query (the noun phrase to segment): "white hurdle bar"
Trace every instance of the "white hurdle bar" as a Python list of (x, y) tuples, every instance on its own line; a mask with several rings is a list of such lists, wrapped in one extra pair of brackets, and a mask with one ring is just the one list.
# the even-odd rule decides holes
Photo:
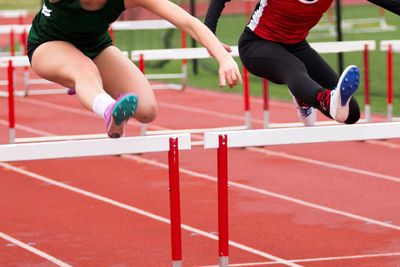
[(309, 143), (351, 141), (378, 139), (400, 138), (400, 122), (387, 122), (383, 123), (372, 123), (366, 124), (344, 125), (319, 126), (309, 127), (270, 129), (224, 132), (205, 133), (204, 144), (204, 149), (217, 149), (218, 161), (218, 215), (219, 257), (220, 267), (227, 267), (229, 262), (228, 203), (228, 148), (258, 147), (262, 146), (300, 144)]
[(23, 9), (17, 9), (15, 10), (1, 10), (0, 13), (0, 18), (15, 18), (26, 17), (28, 13), (27, 10)]
[[(61, 89), (47, 89), (33, 90), (29, 91), (29, 84), (51, 84), (52, 82), (42, 79), (29, 79), (29, 73), (28, 69), (30, 66), (29, 60), (27, 56), (6, 56), (4, 57), (0, 57), (0, 68), (5, 68), (9, 66), (9, 62), (11, 61), (13, 69), (13, 78), (14, 82), (13, 86), (15, 88), (16, 79), (14, 71), (16, 67), (24, 67), (24, 83), (25, 87), (24, 90), (16, 90), (14, 88), (14, 92), (15, 96), (24, 97), (28, 95), (34, 95), (57, 94), (67, 94), (67, 88)], [(0, 97), (8, 97), (8, 92), (0, 91)], [(10, 81), (9, 79), (5, 81), (0, 81), (0, 85), (8, 85)]]
[(393, 114), (393, 53), (395, 52), (399, 53), (400, 51), (400, 40), (385, 40), (380, 42), (380, 50), (383, 51), (387, 51), (387, 121), (400, 121), (400, 117), (394, 117)]
[(170, 209), (171, 243), (172, 264), (177, 267), (182, 266), (181, 218), (180, 213), (179, 167), (179, 150), (191, 150), (190, 134), (182, 134), (180, 135), (165, 135), (142, 137), (131, 137), (116, 139), (105, 139), (51, 142), (43, 143), (18, 144), (0, 145), (0, 162), (7, 162), (31, 160), (52, 159), (78, 157), (99, 156), (129, 154), (156, 152), (164, 152), (168, 151), (169, 173)]
[[(112, 24), (109, 29), (111, 37), (115, 31), (122, 30), (147, 30), (170, 29), (177, 29), (174, 25), (165, 20), (138, 20), (136, 21), (117, 21)], [(30, 65), (28, 59), (24, 59), (15, 58), (16, 61), (22, 60), (23, 64), (14, 66), (19, 67), (25, 67), (24, 82), (25, 86), (24, 91), (16, 91), (15, 96), (39, 95), (52, 94), (63, 94), (67, 92), (67, 89), (46, 89), (29, 91), (29, 84), (49, 84), (53, 82), (42, 79), (29, 79), (29, 73), (27, 69)], [(11, 55), (7, 54), (4, 58), (0, 57), (0, 60), (6, 62), (10, 59), (14, 60), (14, 34), (20, 34), (25, 35), (25, 39), (31, 27), (31, 24), (14, 24), (12, 25), (0, 25), (0, 34), (8, 34), (10, 39)], [(166, 87), (179, 90), (184, 88), (185, 80), (182, 85), (170, 84), (166, 86), (162, 85), (154, 86), (154, 89), (163, 89)], [(182, 64), (182, 73), (178, 74), (170, 74), (170, 78), (186, 78), (186, 64)], [(186, 46), (185, 40), (185, 35), (181, 30), (182, 45)], [(6, 93), (0, 91), (0, 97), (7, 97)], [(7, 85), (7, 81), (0, 81), (0, 85)], [(156, 78), (149, 74), (147, 78), (151, 79)], [(21, 43), (25, 43), (27, 40), (21, 41)], [(128, 55), (127, 51), (122, 53)], [(165, 78), (169, 76), (164, 73)], [(25, 53), (21, 52), (21, 54), (26, 54), (26, 50)]]
[[(139, 61), (139, 66), (143, 66), (145, 61), (164, 60), (168, 59), (171, 60), (182, 60), (199, 59), (212, 58), (205, 47), (200, 47), (198, 48), (190, 48), (168, 49), (160, 49), (138, 50), (132, 51), (130, 56), (132, 61)], [(142, 127), (141, 131), (142, 135), (148, 135), (167, 134), (179, 132), (202, 133), (211, 131), (213, 132), (221, 130), (240, 130), (249, 129), (251, 124), (250, 119), (251, 121), (250, 115), (248, 110), (246, 110), (245, 117), (245, 123), (244, 125), (215, 128), (190, 129), (180, 130), (158, 131), (146, 131), (146, 125), (142, 123)], [(234, 57), (238, 57), (239, 55), (237, 46), (231, 47), (232, 51), (230, 54)], [(165, 78), (164, 74), (160, 74), (153, 77), (160, 78)], [(249, 99), (245, 95), (245, 103)]]

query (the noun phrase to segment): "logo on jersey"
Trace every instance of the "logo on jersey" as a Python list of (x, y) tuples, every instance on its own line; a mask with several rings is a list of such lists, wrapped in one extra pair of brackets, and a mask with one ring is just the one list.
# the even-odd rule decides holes
[(306, 4), (312, 4), (317, 2), (319, 0), (297, 0), (299, 1)]
[(44, 3), (41, 11), (42, 15), (43, 13), (46, 17), (50, 17), (52, 10), (48, 9)]

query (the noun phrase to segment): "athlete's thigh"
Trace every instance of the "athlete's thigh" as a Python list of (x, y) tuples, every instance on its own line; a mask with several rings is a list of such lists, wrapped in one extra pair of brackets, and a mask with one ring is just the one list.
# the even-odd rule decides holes
[(300, 72), (306, 72), (306, 69), (303, 63), (295, 56), (284, 48), (278, 43), (272, 42), (265, 40), (254, 40), (240, 47), (240, 57), (245, 67), (253, 74), (267, 79), (275, 83), (280, 83), (278, 84), (287, 83), (293, 75), (296, 75)]
[(113, 46), (110, 46), (103, 50), (98, 56), (94, 58), (94, 62), (97, 66), (103, 81), (104, 90), (116, 99), (121, 93), (126, 93), (131, 92), (136, 93), (139, 99), (139, 110), (142, 105), (155, 105), (155, 97), (151, 87), (148, 81), (142, 73), (129, 58), (122, 53), (119, 49)]
[(81, 75), (92, 76), (96, 79), (100, 79), (97, 69), (94, 63), (74, 46), (68, 42), (60, 41), (52, 41), (41, 44), (34, 52), (32, 58), (32, 68), (37, 74), (43, 78), (60, 84), (66, 87), (75, 87), (75, 82)]
[(304, 42), (302, 49), (298, 49), (294, 54), (305, 64), (307, 71), (312, 79), (325, 88), (329, 89), (333, 89), (337, 84), (339, 77), (337, 74), (321, 56), (321, 55), (316, 52), (307, 42)]

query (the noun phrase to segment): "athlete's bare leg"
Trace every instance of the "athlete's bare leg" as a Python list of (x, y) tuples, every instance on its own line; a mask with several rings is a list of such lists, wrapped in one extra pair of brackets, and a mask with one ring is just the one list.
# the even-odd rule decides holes
[(152, 89), (148, 81), (142, 73), (130, 59), (126, 56), (117, 48), (113, 46), (105, 48), (94, 60), (95, 65), (96, 64), (101, 76), (103, 82), (104, 90), (114, 98), (116, 99), (120, 94), (131, 93), (135, 93), (139, 99), (136, 114), (133, 116), (139, 121), (145, 123), (153, 121), (156, 116), (158, 111), (155, 97)]
[(104, 93), (102, 80), (99, 72), (96, 66), (91, 59), (87, 57), (75, 47), (69, 43), (61, 41), (50, 41), (42, 44), (36, 49), (32, 57), (32, 68), (37, 74), (43, 78), (59, 84), (68, 88), (75, 88), (78, 98), (83, 106), (92, 111), (92, 104), (95, 97), (100, 93)]
[(139, 105), (136, 111), (135, 118), (142, 122), (150, 122), (157, 116), (157, 109), (155, 97), (147, 80), (137, 67), (115, 47), (109, 47), (103, 50), (93, 61), (82, 53), (75, 47), (69, 43), (61, 41), (53, 41), (42, 44), (38, 47), (34, 53), (32, 59), (32, 68), (41, 77), (69, 88), (75, 88), (79, 100), (83, 106), (92, 111), (93, 100), (100, 94), (106, 92), (115, 99), (122, 93), (136, 93), (139, 99)]

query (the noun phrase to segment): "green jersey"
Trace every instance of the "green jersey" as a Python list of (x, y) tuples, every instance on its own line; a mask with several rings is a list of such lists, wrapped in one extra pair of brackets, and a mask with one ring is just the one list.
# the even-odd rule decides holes
[(105, 48), (111, 45), (112, 41), (108, 31), (110, 24), (116, 20), (125, 9), (124, 0), (108, 0), (105, 5), (101, 9), (93, 11), (88, 11), (82, 8), (79, 0), (62, 0), (53, 4), (49, 0), (45, 0), (42, 8), (38, 13), (33, 20), (31, 29), (28, 38), (28, 42), (34, 45), (38, 45), (45, 42), (59, 40), (68, 42), (74, 45), (82, 52), (89, 57), (93, 58)]

